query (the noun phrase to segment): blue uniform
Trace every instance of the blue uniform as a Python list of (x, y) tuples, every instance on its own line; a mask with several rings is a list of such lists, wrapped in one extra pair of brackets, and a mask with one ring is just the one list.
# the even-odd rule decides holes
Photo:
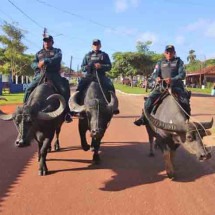
[[(162, 79), (171, 78), (171, 86), (172, 92), (178, 94), (182, 97), (185, 104), (186, 111), (190, 114), (190, 109), (189, 100), (187, 94), (187, 93), (184, 88), (183, 79), (185, 79), (186, 75), (186, 74), (183, 61), (178, 57), (169, 60), (164, 59), (160, 61), (156, 64), (155, 68), (152, 74), (152, 78), (155, 79), (159, 77)], [(145, 108), (149, 113), (151, 112), (153, 108), (153, 104), (162, 93), (159, 89), (155, 88), (151, 93), (150, 95), (144, 104)]]
[[(68, 81), (60, 76), (60, 72), (62, 56), (62, 53), (60, 49), (51, 47), (49, 50), (42, 49), (38, 52), (36, 54), (35, 58), (32, 63), (31, 67), (35, 70), (35, 75), (32, 81), (28, 87), (25, 92), (24, 101), (25, 102), (26, 102), (30, 95), (30, 94), (39, 83), (44, 73), (45, 72), (45, 75), (48, 80), (51, 80), (54, 85), (57, 89), (60, 94), (63, 95), (66, 100), (66, 102), (69, 100), (70, 96), (70, 89)], [(45, 71), (42, 71), (38, 66), (39, 61), (44, 61), (45, 67)]]
[(95, 63), (99, 63), (101, 64), (101, 68), (99, 69), (97, 69), (97, 73), (100, 80), (105, 89), (115, 92), (114, 86), (113, 85), (111, 81), (107, 76), (106, 78), (106, 72), (111, 70), (112, 66), (108, 54), (99, 50), (98, 52), (92, 51), (86, 54), (84, 58), (81, 66), (82, 72), (86, 72), (87, 73), (85, 78), (82, 78), (77, 88), (78, 91), (81, 91), (88, 86), (89, 83), (94, 80), (96, 81), (97, 79), (96, 74), (96, 70), (94, 66)]

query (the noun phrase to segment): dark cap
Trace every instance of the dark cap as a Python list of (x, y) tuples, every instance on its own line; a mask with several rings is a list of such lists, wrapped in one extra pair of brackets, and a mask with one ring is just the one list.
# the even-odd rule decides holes
[(172, 45), (168, 45), (165, 47), (165, 51), (170, 50), (175, 51), (175, 47)]
[(92, 43), (93, 45), (96, 44), (97, 44), (101, 45), (101, 41), (98, 39), (94, 39)]
[(51, 35), (47, 35), (43, 37), (43, 41), (53, 41), (53, 37)]

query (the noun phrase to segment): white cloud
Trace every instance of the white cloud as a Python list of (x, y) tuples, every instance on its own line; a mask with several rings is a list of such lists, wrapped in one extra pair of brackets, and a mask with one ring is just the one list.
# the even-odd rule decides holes
[(152, 44), (156, 43), (158, 40), (158, 38), (154, 33), (150, 32), (142, 32), (144, 33), (139, 33), (137, 36), (137, 41), (152, 41)]
[(206, 36), (211, 37), (215, 37), (215, 21), (213, 22), (211, 22), (210, 25), (207, 26), (205, 33)]
[(183, 28), (187, 31), (195, 31), (203, 29), (208, 23), (208, 21), (203, 19), (200, 19), (196, 21), (196, 22), (188, 24), (188, 25)]
[(184, 45), (185, 43), (185, 37), (181, 35), (179, 37), (178, 35), (175, 39), (176, 44), (179, 45)]
[(135, 8), (139, 6), (140, 0), (115, 0), (114, 5), (115, 3), (115, 9), (117, 13), (125, 12), (125, 11), (131, 7), (134, 7)]

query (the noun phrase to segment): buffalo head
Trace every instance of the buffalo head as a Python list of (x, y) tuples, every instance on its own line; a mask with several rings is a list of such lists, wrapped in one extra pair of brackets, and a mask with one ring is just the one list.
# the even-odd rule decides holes
[(0, 119), (5, 120), (14, 120), (15, 123), (18, 129), (19, 133), (18, 137), (15, 143), (17, 147), (18, 146), (20, 147), (22, 146), (29, 145), (31, 140), (32, 140), (34, 134), (34, 130), (36, 126), (40, 123), (44, 123), (43, 120), (52, 120), (61, 115), (63, 112), (66, 106), (65, 100), (64, 99), (61, 95), (57, 94), (53, 94), (47, 98), (48, 101), (52, 99), (58, 99), (60, 103), (59, 107), (55, 110), (50, 112), (44, 112), (40, 110), (39, 110), (33, 106), (27, 105), (27, 104), (23, 106), (19, 107), (17, 107), (16, 111), (12, 114), (8, 114), (0, 113)]
[(198, 122), (200, 123), (194, 122), (181, 122), (177, 124), (175, 123), (171, 123), (165, 122), (156, 118), (150, 114), (145, 110), (145, 114), (151, 126), (155, 131), (158, 127), (158, 129), (162, 129), (164, 131), (174, 134), (173, 136), (178, 136), (180, 140), (180, 141), (189, 152), (196, 154), (196, 155), (199, 159), (200, 160), (205, 160), (210, 158), (211, 156), (210, 154), (204, 145), (202, 141), (202, 138), (207, 135), (206, 129), (210, 129), (212, 127), (213, 123), (213, 119), (209, 122)]
[(76, 112), (81, 113), (85, 113), (86, 116), (87, 114), (88, 122), (88, 126), (91, 133), (91, 137), (95, 139), (102, 138), (104, 134), (108, 124), (113, 114), (113, 110), (118, 106), (118, 99), (117, 99), (115, 94), (111, 92), (110, 91), (110, 96), (111, 98), (109, 103), (102, 101), (99, 99), (85, 99), (84, 104), (82, 105), (78, 104), (77, 99), (79, 95), (79, 91), (75, 91), (70, 98), (69, 103), (70, 110)]

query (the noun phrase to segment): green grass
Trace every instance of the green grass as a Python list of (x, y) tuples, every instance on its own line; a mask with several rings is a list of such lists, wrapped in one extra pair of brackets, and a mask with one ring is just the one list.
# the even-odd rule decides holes
[(23, 99), (24, 95), (23, 93), (19, 93), (13, 94), (5, 93), (0, 96), (1, 97), (8, 99), (6, 100), (8, 101), (0, 100), (0, 105), (16, 104), (18, 104), (23, 103)]
[[(123, 92), (131, 94), (146, 94), (150, 92), (150, 90), (149, 88), (147, 93), (146, 93), (144, 88), (135, 87), (131, 87), (126, 85), (115, 83), (114, 85), (116, 89), (117, 89)], [(188, 88), (186, 89), (196, 93), (211, 94), (211, 89), (209, 88), (204, 89), (196, 88)]]
[[(126, 85), (116, 83), (114, 84), (115, 88), (116, 89), (126, 93), (133, 94), (148, 94), (146, 93), (144, 88), (135, 87), (131, 87)], [(150, 91), (149, 89), (148, 92)]]
[(198, 88), (186, 88), (189, 90), (193, 92), (207, 94), (211, 94), (211, 89), (209, 88), (204, 89)]

